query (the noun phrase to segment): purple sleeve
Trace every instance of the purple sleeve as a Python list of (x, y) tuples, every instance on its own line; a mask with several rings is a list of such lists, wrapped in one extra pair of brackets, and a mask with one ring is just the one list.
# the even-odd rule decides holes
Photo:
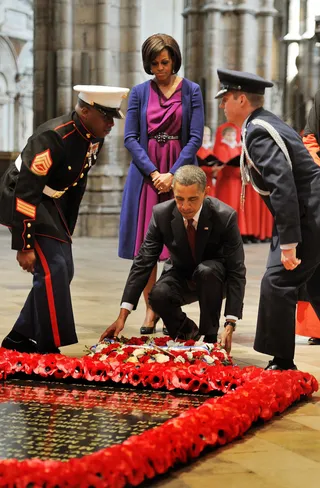
[(189, 139), (187, 143), (183, 148), (177, 160), (173, 166), (170, 171), (173, 175), (177, 169), (182, 166), (188, 164), (194, 164), (196, 154), (202, 143), (204, 123), (204, 114), (203, 101), (201, 91), (199, 85), (195, 84), (192, 95), (191, 108), (191, 114), (189, 134)]
[(144, 150), (139, 141), (141, 136), (140, 119), (141, 115), (140, 113), (139, 98), (136, 87), (133, 87), (129, 99), (125, 125), (124, 144), (132, 156), (132, 161), (144, 175), (149, 176), (152, 172), (157, 170), (157, 168), (151, 161), (148, 156), (146, 151)]

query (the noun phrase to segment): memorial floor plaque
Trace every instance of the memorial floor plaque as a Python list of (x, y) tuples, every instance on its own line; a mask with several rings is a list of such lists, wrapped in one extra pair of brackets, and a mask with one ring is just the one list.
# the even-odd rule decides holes
[(132, 435), (137, 435), (148, 429), (155, 427), (193, 407), (197, 407), (208, 399), (208, 395), (201, 395), (143, 390), (136, 391), (130, 388), (95, 385), (86, 386), (57, 383), (44, 384), (40, 382), (10, 380), (0, 386), (0, 459), (14, 458), (21, 460), (36, 457), (42, 459), (65, 460), (82, 456), (122, 442)]

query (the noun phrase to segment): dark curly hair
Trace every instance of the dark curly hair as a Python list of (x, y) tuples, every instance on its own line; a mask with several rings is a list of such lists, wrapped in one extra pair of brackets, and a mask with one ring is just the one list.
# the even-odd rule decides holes
[(173, 72), (176, 73), (178, 72), (181, 66), (182, 59), (179, 45), (174, 38), (169, 35), (163, 34), (154, 34), (145, 40), (142, 46), (142, 55), (143, 65), (144, 69), (147, 74), (152, 74), (151, 69), (151, 64), (154, 59), (158, 56), (163, 49), (167, 49), (170, 55), (173, 62)]

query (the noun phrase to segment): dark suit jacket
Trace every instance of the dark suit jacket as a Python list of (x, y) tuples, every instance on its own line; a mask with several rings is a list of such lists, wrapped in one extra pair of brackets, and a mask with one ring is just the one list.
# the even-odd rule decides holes
[(234, 315), (241, 319), (242, 313), (245, 284), (245, 271), (243, 245), (237, 222), (237, 215), (234, 209), (215, 198), (208, 197), (204, 200), (198, 223), (196, 238), (196, 264), (193, 260), (186, 233), (183, 218), (177, 208), (174, 199), (154, 206), (152, 215), (147, 234), (138, 254), (135, 258), (123, 293), (122, 302), (127, 302), (133, 304), (135, 309), (152, 270), (156, 264), (162, 251), (163, 245), (166, 245), (170, 253), (171, 266), (185, 279), (191, 279), (195, 267), (202, 262), (208, 260), (218, 260), (225, 266), (226, 274), (226, 298), (225, 315)]
[[(249, 118), (247, 123), (246, 144), (250, 158), (255, 166), (250, 169), (251, 177), (259, 189), (269, 192), (268, 195), (262, 197), (275, 218), (275, 229), (268, 266), (280, 265), (280, 244), (289, 244), (298, 242), (297, 255), (302, 259), (303, 265), (309, 266), (316, 263), (320, 256), (320, 169), (315, 163), (303, 143), (298, 133), (269, 111), (260, 108), (254, 111)], [(292, 167), (287, 161), (282, 151), (264, 128), (250, 123), (255, 118), (264, 120), (273, 126), (281, 136), (286, 146), (291, 159)], [(304, 268), (298, 267), (297, 272)]]

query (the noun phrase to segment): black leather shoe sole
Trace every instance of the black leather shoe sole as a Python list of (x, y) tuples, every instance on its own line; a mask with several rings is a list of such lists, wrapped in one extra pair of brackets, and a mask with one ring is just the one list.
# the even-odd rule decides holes
[(50, 350), (51, 349), (44, 351), (40, 351), (39, 349), (38, 353), (41, 354), (61, 354), (60, 350), (57, 348), (53, 348)]
[(18, 352), (31, 353), (36, 353), (38, 352), (36, 344), (27, 338), (25, 340), (17, 342), (8, 337), (5, 337), (2, 342), (1, 347), (3, 347), (10, 350), (14, 350)]
[(217, 335), (205, 335), (204, 340), (204, 342), (209, 343), (216, 343), (217, 341)]
[(281, 367), (277, 364), (272, 361), (270, 361), (265, 369), (266, 370), (278, 370), (282, 371), (287, 370), (297, 370), (297, 366), (293, 364), (292, 366), (288, 367)]

